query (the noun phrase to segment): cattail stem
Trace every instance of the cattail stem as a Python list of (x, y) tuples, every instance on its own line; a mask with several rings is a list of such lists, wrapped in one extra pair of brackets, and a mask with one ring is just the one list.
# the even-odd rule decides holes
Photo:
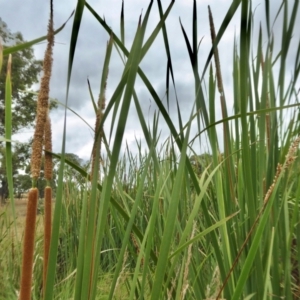
[(23, 254), (23, 258), (21, 276), (21, 284), (20, 295), (19, 300), (31, 300), (31, 289), (33, 269), (34, 246), (35, 232), (36, 218), (37, 212), (38, 192), (38, 188), (33, 188), (29, 191), (26, 218), (24, 239)]

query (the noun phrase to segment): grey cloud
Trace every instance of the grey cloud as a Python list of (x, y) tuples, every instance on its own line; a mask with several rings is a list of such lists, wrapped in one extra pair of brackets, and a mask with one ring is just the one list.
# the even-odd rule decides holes
[[(94, 126), (94, 114), (87, 86), (87, 78), (89, 78), (95, 100), (98, 96), (106, 45), (109, 35), (86, 8), (85, 10), (79, 34), (72, 73), (68, 105)], [(191, 42), (193, 5), (192, 1), (176, 1), (166, 23), (167, 27), (173, 64), (180, 111), (184, 124), (189, 119), (194, 98), (194, 80), (187, 50), (179, 21), (179, 16)], [(49, 10), (48, 3), (41, 1), (26, 0), (26, 4), (17, 0), (10, 0), (1, 9), (1, 16), (12, 32), (21, 31), (27, 41), (45, 34), (47, 26)], [(55, 38), (53, 74), (51, 82), (51, 96), (65, 102), (69, 45), (73, 19), (71, 19), (65, 28)], [(198, 41), (204, 37), (199, 50), (199, 69), (200, 75), (211, 47), (210, 32), (208, 19), (207, 4), (211, 5), (211, 9), (214, 17), (216, 31), (218, 30), (229, 7), (231, 1), (198, 1)], [(161, 33), (141, 63), (141, 67), (157, 92), (166, 107), (165, 91), (166, 69), (166, 52)], [(231, 113), (232, 89), (232, 53), (234, 32), (239, 37), (239, 10), (236, 17), (229, 25), (219, 47), (222, 65), (221, 66), (228, 104), (229, 113)], [(72, 114), (68, 112), (67, 143), (68, 152), (75, 151), (88, 158), (93, 138), (92, 131), (80, 120)], [(125, 35), (126, 45), (129, 50), (136, 31), (139, 16), (143, 10), (143, 16), (150, 1), (125, 1)], [(101, 1), (91, 0), (90, 4), (115, 32), (119, 35), (120, 29), (121, 0)], [(109, 101), (121, 77), (124, 67), (122, 62), (115, 49), (113, 49), (107, 84), (107, 101)], [(151, 124), (156, 106), (154, 101), (141, 80), (137, 78), (136, 89), (146, 121)], [(66, 21), (75, 5), (73, 0), (55, 2), (54, 10), (55, 24), (56, 28)], [(56, 150), (60, 152), (63, 121), (63, 109), (52, 112)], [(135, 108), (131, 105), (126, 131), (133, 147), (135, 143), (132, 135), (142, 136), (138, 123)], [(178, 128), (178, 119), (174, 91), (170, 80), (170, 106), (169, 115)], [(154, 1), (145, 40), (159, 21), (157, 6)], [(260, 4), (255, 14), (255, 29), (259, 20), (264, 20), (263, 1), (255, 1), (253, 6)], [(43, 59), (46, 43), (35, 46), (35, 51), (39, 59)], [(168, 137), (170, 131), (166, 128), (163, 118), (160, 117), (160, 128), (162, 132), (162, 140)], [(219, 96), (216, 91), (216, 119), (220, 119)], [(274, 32), (281, 32), (281, 24), (278, 19), (273, 28)], [(191, 136), (197, 135), (197, 127), (193, 124)], [(110, 126), (111, 116), (105, 125), (106, 133)], [(290, 69), (294, 62), (292, 57), (286, 69)], [(164, 1), (163, 6), (165, 10), (171, 1)], [(273, 19), (275, 9), (271, 9), (271, 20)]]

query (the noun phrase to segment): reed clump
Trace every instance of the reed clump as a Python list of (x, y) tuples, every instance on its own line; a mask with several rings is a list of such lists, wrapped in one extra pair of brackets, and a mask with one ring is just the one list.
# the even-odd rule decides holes
[[(269, 2), (265, 0), (265, 14), (257, 34), (253, 31), (258, 23), (250, 1), (232, 1), (223, 19), (218, 21), (220, 28), (216, 31), (210, 7), (209, 18), (212, 45), (204, 63), (203, 74), (199, 73), (198, 63), (203, 57), (197, 29), (197, 0), (193, 1), (192, 34), (187, 34), (181, 22), (182, 40), (186, 47), (191, 64), (190, 72), (194, 80), (184, 74), (179, 81), (175, 80), (173, 69), (176, 65), (169, 49), (181, 39), (177, 31), (173, 39), (169, 38), (168, 16), (176, 2), (171, 0), (168, 8), (158, 0), (157, 25), (152, 27), (152, 1), (139, 21), (131, 49), (126, 49), (123, 2), (120, 23), (120, 39), (108, 24), (109, 19), (101, 18), (87, 2), (77, 2), (70, 46), (67, 92), (68, 97), (72, 66), (83, 11), (88, 10), (110, 37), (101, 80), (99, 98), (96, 104), (90, 88), (91, 99), (96, 118), (90, 170), (65, 159), (66, 124), (64, 130), (54, 218), (51, 231), (51, 128), (46, 100), (41, 99), (38, 109), (40, 129), (34, 144), (37, 151), (32, 160), (33, 187), (29, 194), (29, 208), (36, 204), (37, 194), (36, 183), (42, 158), (41, 149), (45, 148), (45, 176), (47, 183), (45, 191), (45, 232), (43, 286), (45, 299), (128, 299), (237, 299), (299, 298), (299, 216), (300, 185), (298, 181), (300, 162), (295, 153), (299, 146), (299, 132), (300, 124), (298, 94), (300, 45), (292, 57), (291, 44), (295, 39), (298, 1), (294, 2), (292, 10), (283, 0), (276, 17), (276, 22), (282, 22), (282, 49), (277, 49), (279, 35), (273, 35)], [(110, 97), (105, 100), (105, 94), (110, 52), (113, 47), (120, 55), (125, 70)], [(35, 208), (30, 208), (26, 227), (23, 266), (28, 278), (32, 278), (33, 251)], [(158, 96), (160, 88), (150, 81), (149, 66), (159, 75), (153, 64), (162, 52), (166, 53), (166, 106), (163, 97)], [(132, 122), (132, 111), (142, 133), (141, 141), (127, 145), (122, 159), (125, 131)], [(232, 58), (222, 60), (224, 42), (228, 48), (228, 25), (240, 13), (240, 28), (232, 41)], [(145, 88), (154, 102), (156, 111), (147, 125), (144, 94), (139, 87)], [(158, 36), (163, 37), (164, 47), (159, 43), (154, 56), (147, 62), (149, 50)], [(79, 182), (77, 175), (65, 177), (64, 164), (83, 175)], [(107, 162), (100, 175), (101, 145), (105, 146)], [(286, 80), (285, 75), (293, 57), (295, 61), (292, 81)], [(108, 125), (111, 119), (110, 136), (106, 137), (102, 124)], [(183, 98), (180, 90), (187, 88), (195, 93)], [(34, 284), (28, 281), (21, 284), (28, 293)], [(165, 136), (165, 128), (168, 135), (161, 148), (157, 145)], [(187, 72), (188, 68), (180, 61), (182, 68), (179, 73)], [(284, 111), (294, 114), (290, 119), (284, 117)], [(169, 102), (178, 109), (168, 111)], [(174, 86), (174, 103), (169, 95)], [(200, 157), (205, 149), (205, 161)], [(233, 93), (226, 95), (229, 87)], [(115, 64), (111, 69), (114, 74)]]

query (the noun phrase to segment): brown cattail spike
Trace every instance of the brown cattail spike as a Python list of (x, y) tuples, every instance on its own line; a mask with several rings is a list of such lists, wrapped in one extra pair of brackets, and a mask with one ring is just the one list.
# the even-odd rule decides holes
[(100, 162), (96, 162), (96, 153), (98, 147), (100, 154), (101, 150), (101, 143), (103, 135), (103, 126), (101, 129), (100, 126), (103, 116), (103, 112), (105, 108), (106, 104), (105, 94), (107, 82), (106, 80), (103, 88), (100, 93), (98, 103), (98, 108), (96, 116), (95, 133), (93, 150), (92, 151), (92, 165), (91, 178), (92, 178), (95, 166), (95, 164)]
[(37, 212), (38, 192), (38, 188), (34, 188), (29, 191), (28, 198), (27, 211), (25, 229), (24, 238), (23, 255), (22, 270), (21, 281), (20, 300), (31, 300), (31, 290), (32, 278), (33, 264), (34, 248), (35, 230), (36, 216)]
[(52, 172), (53, 166), (52, 159), (52, 155), (46, 151), (52, 152), (52, 140), (51, 121), (49, 117), (50, 116), (47, 116), (45, 126), (45, 133), (44, 131), (45, 137), (45, 151), (46, 149), (45, 156), (45, 178), (47, 181), (47, 186), (50, 186), (50, 182), (52, 178)]
[[(101, 148), (101, 142), (104, 134), (103, 130), (103, 126), (101, 124), (103, 120), (103, 114), (106, 104), (105, 94), (106, 92), (107, 80), (109, 68), (108, 68), (112, 50), (113, 44), (113, 38), (111, 35), (109, 42), (107, 43), (106, 54), (100, 85), (100, 91), (99, 95), (96, 115), (95, 134), (94, 143), (92, 153), (92, 162), (91, 179), (94, 172), (95, 166), (100, 167), (100, 164), (101, 160), (100, 156)], [(98, 177), (100, 173), (100, 168), (97, 175)], [(99, 159), (96, 158), (99, 157)]]
[(52, 1), (51, 2), (51, 11), (50, 18), (48, 26), (48, 34), (47, 38), (48, 42), (46, 52), (45, 52), (43, 68), (44, 74), (42, 78), (41, 83), (40, 91), (38, 96), (37, 109), (37, 117), (32, 148), (31, 167), (32, 178), (36, 180), (39, 176), (41, 164), (43, 140), (44, 136), (44, 131), (48, 110), (49, 87), (52, 68), (52, 64), (53, 60), (52, 58), (54, 41), (53, 18), (53, 14)]

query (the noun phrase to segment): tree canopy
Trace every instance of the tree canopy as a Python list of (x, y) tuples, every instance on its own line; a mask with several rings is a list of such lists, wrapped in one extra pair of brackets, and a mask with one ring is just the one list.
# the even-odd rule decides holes
[[(12, 168), (14, 180), (19, 183), (21, 178), (18, 177), (20, 176), (19, 171), (21, 169), (25, 169), (28, 164), (28, 163), (30, 156), (30, 144), (28, 143), (17, 143), (14, 147), (12, 155)], [(8, 186), (6, 174), (6, 166), (5, 159), (6, 161), (5, 153), (5, 149), (4, 147), (0, 147), (0, 197), (1, 201), (5, 201), (3, 200), (8, 197)], [(24, 188), (24, 191), (30, 189), (30, 185), (28, 188)], [(23, 179), (22, 181), (22, 186), (23, 184)], [(31, 177), (28, 174), (29, 178)], [(31, 179), (30, 182), (31, 184)], [(17, 190), (19, 189), (18, 187)]]
[[(36, 106), (35, 95), (27, 92), (32, 86), (34, 84), (38, 82), (38, 77), (42, 69), (42, 61), (35, 59), (33, 48), (27, 48), (12, 54), (12, 70), (11, 74), (12, 78), (12, 98), (13, 102), (12, 105), (13, 112), (12, 121), (13, 119), (12, 128), (12, 132), (16, 133), (21, 129), (33, 125), (36, 113)], [(0, 35), (2, 38), (3, 48), (9, 47), (18, 44), (25, 42), (21, 33), (12, 33), (7, 27), (6, 23), (0, 19)], [(8, 56), (3, 56), (3, 69), (0, 75), (0, 136), (4, 136), (4, 111), (5, 105), (4, 101), (5, 97), (5, 84), (6, 76), (5, 67), (7, 64)]]

